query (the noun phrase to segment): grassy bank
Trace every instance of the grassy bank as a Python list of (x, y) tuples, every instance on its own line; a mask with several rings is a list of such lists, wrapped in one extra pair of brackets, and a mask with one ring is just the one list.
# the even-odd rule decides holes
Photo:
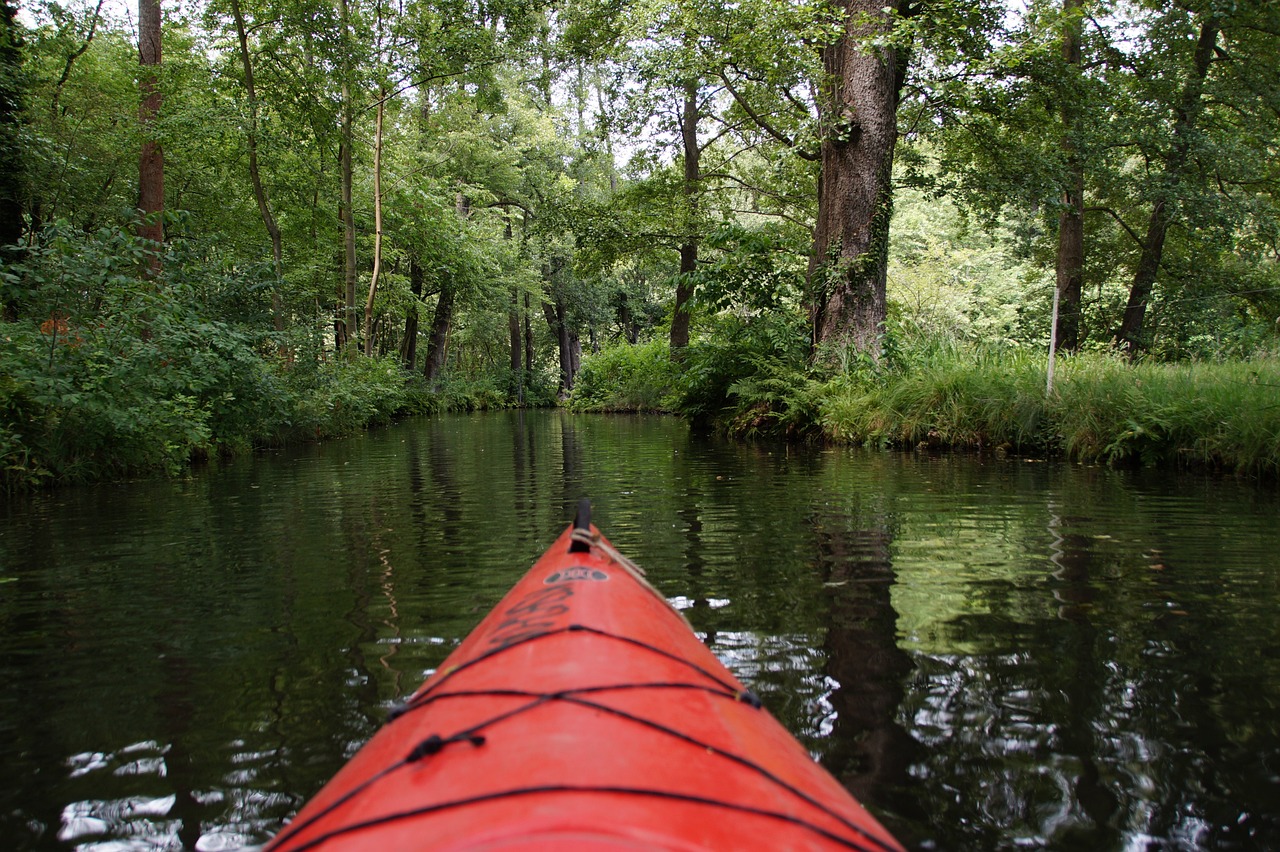
[(1107, 355), (1081, 355), (1060, 359), (1053, 394), (1045, 394), (1045, 368), (1042, 358), (1027, 353), (981, 354), (952, 352), (929, 360), (915, 368), (893, 371), (882, 384), (836, 382), (821, 407), (820, 424), (823, 434), (844, 442), (903, 447), (920, 445), (977, 448), (999, 447), (1044, 455), (1058, 455), (1082, 461), (1121, 464), (1206, 466), (1222, 470), (1280, 473), (1280, 361), (1272, 359), (1230, 363), (1131, 364)]
[[(1280, 473), (1280, 362), (1275, 357), (1228, 363), (1132, 364), (1103, 353), (1059, 358), (1054, 392), (1046, 396), (1044, 355), (1018, 348), (986, 348), (934, 342), (898, 353), (878, 364), (858, 362), (826, 375), (811, 371), (786, 347), (771, 354), (728, 356), (722, 344), (690, 352), (684, 369), (668, 382), (653, 365), (659, 352), (649, 351), (633, 373), (619, 368), (634, 362), (616, 354), (607, 354), (609, 409), (618, 410), (627, 399), (663, 400), (661, 408), (703, 420), (721, 431), (742, 436), (809, 437), (856, 445), (901, 448), (953, 448), (1005, 451), (1119, 465), (1189, 466), (1274, 476)], [(589, 384), (574, 396), (578, 408), (597, 409), (601, 389)]]

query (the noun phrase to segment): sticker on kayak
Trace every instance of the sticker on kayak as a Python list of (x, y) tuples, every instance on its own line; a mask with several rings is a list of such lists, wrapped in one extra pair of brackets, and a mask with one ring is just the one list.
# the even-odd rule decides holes
[(569, 614), (570, 608), (564, 602), (574, 596), (573, 587), (564, 585), (556, 585), (549, 588), (535, 590), (520, 598), (500, 613), (500, 619), (487, 643), (496, 647), (504, 647), (561, 628), (563, 618)]
[(554, 572), (544, 579), (544, 584), (550, 585), (554, 584), (579, 581), (606, 581), (610, 578), (607, 573), (598, 569), (589, 568), (584, 566), (573, 566), (562, 570)]

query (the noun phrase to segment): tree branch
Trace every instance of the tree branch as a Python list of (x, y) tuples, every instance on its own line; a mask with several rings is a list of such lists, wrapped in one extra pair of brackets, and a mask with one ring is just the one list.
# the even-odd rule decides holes
[(1140, 248), (1144, 245), (1144, 240), (1112, 209), (1108, 207), (1085, 207), (1083, 212), (1087, 213), (1094, 212), (1099, 212), (1104, 213), (1112, 217), (1128, 234)]
[(772, 137), (807, 160), (814, 161), (818, 159), (817, 155), (804, 151), (798, 147), (794, 140), (781, 132), (751, 107), (732, 84), (722, 69), (718, 75), (724, 83), (727, 90), (736, 102), (759, 127)]

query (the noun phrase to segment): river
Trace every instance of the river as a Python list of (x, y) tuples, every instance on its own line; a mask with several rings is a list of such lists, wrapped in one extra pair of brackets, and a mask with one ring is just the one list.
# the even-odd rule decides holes
[(930, 849), (1280, 849), (1280, 498), (1275, 487), (1230, 479), (958, 455), (938, 456), (727, 442), (695, 435), (677, 419), (538, 411), (439, 416), (341, 441), (253, 455), (181, 479), (68, 488), (0, 503), (0, 845), (9, 850), (237, 849), (262, 843), (376, 730), (388, 708), (434, 669), (567, 523), (579, 496), (593, 499), (596, 521), (805, 745), (911, 847)]

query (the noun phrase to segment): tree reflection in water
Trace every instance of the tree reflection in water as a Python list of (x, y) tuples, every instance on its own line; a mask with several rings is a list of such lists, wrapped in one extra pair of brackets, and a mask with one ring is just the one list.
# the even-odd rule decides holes
[(909, 794), (909, 769), (921, 749), (898, 719), (907, 679), (913, 668), (911, 657), (899, 648), (891, 592), (895, 577), (889, 550), (893, 534), (887, 518), (880, 512), (824, 513), (810, 517), (822, 576), (830, 601), (825, 642), (826, 672), (836, 685), (829, 698), (834, 717), (829, 748), (823, 754), (823, 762), (859, 800), (880, 813), (891, 830), (910, 843), (900, 816), (916, 815), (918, 805)]

